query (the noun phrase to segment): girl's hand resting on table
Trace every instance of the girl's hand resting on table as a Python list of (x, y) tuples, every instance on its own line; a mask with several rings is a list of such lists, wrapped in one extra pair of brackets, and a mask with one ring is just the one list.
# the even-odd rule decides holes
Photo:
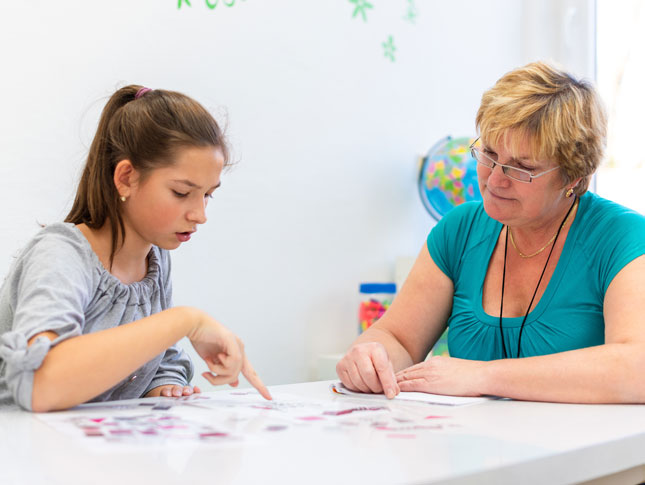
[(483, 394), (480, 390), (482, 385), (481, 370), (484, 363), (480, 361), (476, 361), (440, 356), (433, 356), (427, 360), (399, 371), (396, 375), (396, 379), (401, 391), (423, 392), (434, 394), (461, 396), (479, 396)]
[(336, 367), (336, 372), (342, 383), (350, 390), (368, 393), (383, 393), (390, 399), (396, 396), (400, 391), (391, 362), (383, 345), (376, 342), (354, 344)]
[(171, 385), (164, 385), (154, 388), (147, 393), (144, 397), (157, 397), (161, 396), (166, 397), (176, 397), (189, 396), (193, 394), (201, 393), (200, 387), (194, 386), (195, 387), (188, 385), (184, 386), (178, 385)]
[(265, 399), (272, 399), (270, 393), (259, 377), (246, 357), (244, 351), (244, 346), (241, 340), (229, 330), (217, 321), (205, 313), (201, 312), (200, 317), (196, 326), (188, 336), (197, 353), (206, 363), (210, 372), (205, 372), (201, 375), (214, 385), (228, 384), (235, 387), (239, 384), (239, 372), (243, 375), (252, 386), (256, 388)]

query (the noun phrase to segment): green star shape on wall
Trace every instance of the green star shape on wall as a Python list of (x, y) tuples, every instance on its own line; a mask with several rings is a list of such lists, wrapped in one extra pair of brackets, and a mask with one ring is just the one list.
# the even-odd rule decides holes
[(389, 59), (393, 62), (395, 61), (395, 57), (394, 54), (396, 50), (396, 48), (394, 44), (393, 38), (390, 34), (387, 41), (382, 43), (382, 44), (384, 51), (384, 56)]
[(406, 20), (414, 24), (417, 17), (417, 14), (416, 7), (414, 3), (414, 0), (408, 0), (408, 8), (404, 20)]
[(366, 9), (372, 9), (373, 5), (366, 0), (349, 0), (349, 2), (355, 4), (355, 8), (351, 18), (354, 18), (360, 13), (364, 21), (367, 21)]

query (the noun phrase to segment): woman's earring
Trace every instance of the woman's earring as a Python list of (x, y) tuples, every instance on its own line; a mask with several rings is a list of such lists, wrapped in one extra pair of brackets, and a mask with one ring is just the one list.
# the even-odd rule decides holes
[[(565, 197), (570, 198), (573, 194), (573, 188), (570, 188), (566, 191), (565, 196)], [(123, 201), (123, 198), (122, 199)]]
[(123, 202), (127, 202), (125, 201), (127, 200), (125, 196), (120, 196), (120, 200)]

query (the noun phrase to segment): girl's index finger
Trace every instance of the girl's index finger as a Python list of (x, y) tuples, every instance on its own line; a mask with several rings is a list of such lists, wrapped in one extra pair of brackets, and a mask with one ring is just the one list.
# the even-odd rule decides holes
[[(243, 364), (242, 358), (241, 354), (236, 355), (232, 354), (220, 353), (217, 356), (221, 364), (215, 364), (213, 368), (225, 369), (225, 372), (231, 374), (229, 373), (237, 374), (239, 373)], [(237, 352), (234, 353), (237, 354)]]
[(242, 373), (248, 382), (255, 388), (256, 388), (263, 397), (268, 400), (272, 400), (272, 396), (257, 374), (247, 358), (245, 356), (244, 360), (244, 364), (242, 368)]

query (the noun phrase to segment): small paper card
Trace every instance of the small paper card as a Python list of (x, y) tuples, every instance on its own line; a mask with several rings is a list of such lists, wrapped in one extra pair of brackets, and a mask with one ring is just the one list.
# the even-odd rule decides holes
[[(432, 394), (420, 392), (400, 392), (392, 401), (417, 401), (435, 405), (454, 406), (459, 406), (473, 404), (483, 402), (491, 399), (487, 397), (471, 397), (453, 396)], [(355, 397), (374, 399), (387, 399), (384, 394), (375, 394), (358, 392), (352, 391), (347, 388), (340, 382), (335, 382), (330, 385), (330, 390), (337, 394), (349, 395)]]

